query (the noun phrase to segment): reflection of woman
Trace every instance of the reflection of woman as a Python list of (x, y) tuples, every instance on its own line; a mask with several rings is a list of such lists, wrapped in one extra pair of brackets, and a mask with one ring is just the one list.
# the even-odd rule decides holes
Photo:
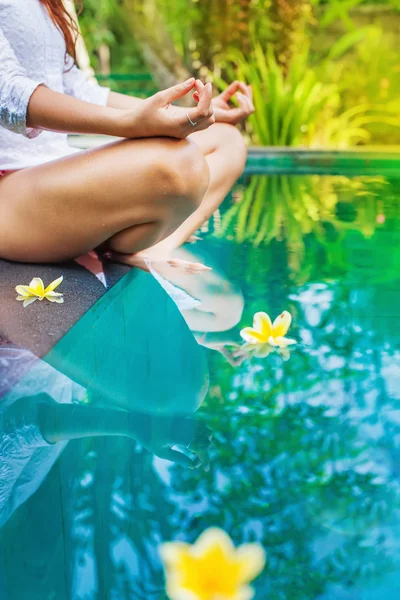
[[(0, 527), (7, 521), (11, 514), (37, 490), (69, 441), (86, 437), (113, 436), (124, 436), (139, 442), (151, 452), (161, 458), (194, 467), (206, 462), (206, 448), (209, 438), (206, 430), (197, 425), (196, 421), (187, 417), (151, 417), (142, 413), (127, 412), (76, 404), (64, 404), (54, 401), (44, 393), (31, 398), (27, 397), (21, 398), (0, 414)], [(62, 376), (49, 373), (48, 379), (40, 381), (46, 388), (49, 384), (49, 379)], [(63, 395), (70, 387), (70, 382), (66, 381), (58, 384), (63, 386)], [(179, 449), (174, 449), (170, 446), (182, 447), (183, 451)]]
[[(181, 291), (184, 294), (181, 311), (189, 327), (194, 334), (199, 344), (220, 352), (233, 366), (238, 366), (243, 360), (245, 355), (239, 347), (237, 342), (238, 332), (234, 329), (240, 321), (244, 306), (244, 300), (242, 292), (236, 284), (229, 280), (216, 259), (210, 252), (212, 246), (205, 241), (201, 244), (182, 247), (176, 252), (176, 256), (189, 263), (204, 262), (212, 267), (212, 270), (201, 272), (196, 278), (181, 270), (172, 268), (168, 265), (159, 265), (157, 270), (150, 267), (152, 273), (172, 297), (177, 297), (177, 305), (181, 304)], [(218, 247), (218, 256), (222, 249)]]
[[(116, 252), (122, 261), (143, 266), (144, 257), (163, 257), (186, 240), (215, 210), (243, 169), (246, 153), (242, 137), (234, 125), (253, 111), (250, 87), (236, 81), (226, 92), (213, 100), (211, 87), (193, 78), (146, 100), (128, 97), (90, 83), (75, 65), (74, 25), (67, 17), (61, 0), (0, 0), (0, 126), (0, 256), (14, 261), (33, 262), (55, 262), (79, 256), (98, 246)], [(127, 139), (84, 153), (77, 152), (67, 146), (65, 132), (106, 134)], [(186, 110), (170, 103), (193, 92), (196, 107)], [(232, 109), (227, 102), (236, 94), (240, 107)]]
[[(0, 523), (8, 519), (9, 515), (38, 488), (69, 440), (83, 437), (106, 436), (123, 436), (133, 438), (159, 457), (194, 466), (207, 461), (204, 448), (208, 443), (208, 435), (192, 416), (203, 401), (208, 389), (208, 369), (203, 352), (194, 339), (172, 300), (149, 274), (132, 270), (126, 279), (121, 281), (121, 289), (106, 295), (74, 325), (76, 317), (81, 316), (82, 304), (70, 297), (69, 302), (56, 308), (42, 304), (32, 311), (22, 309), (15, 300), (8, 302), (8, 290), (0, 287), (0, 382)], [(66, 270), (67, 278), (76, 291), (94, 286), (92, 292), (99, 295), (96, 277), (76, 264)], [(57, 333), (58, 309), (64, 310), (63, 334), (70, 320), (72, 328), (52, 350), (48, 340)], [(30, 351), (21, 349), (21, 345), (30, 343), (33, 350), (46, 359), (42, 361)], [(94, 403), (82, 405), (81, 400), (86, 397), (85, 387), (89, 389)], [(47, 317), (46, 329), (39, 344), (35, 341), (43, 326), (42, 319)], [(42, 267), (49, 279), (54, 277), (55, 267)], [(103, 356), (104, 367), (93, 369), (93, 359), (100, 360)], [(15, 265), (17, 269), (30, 269), (29, 265)], [(118, 330), (122, 317), (123, 329)], [(164, 352), (168, 345), (172, 352)]]

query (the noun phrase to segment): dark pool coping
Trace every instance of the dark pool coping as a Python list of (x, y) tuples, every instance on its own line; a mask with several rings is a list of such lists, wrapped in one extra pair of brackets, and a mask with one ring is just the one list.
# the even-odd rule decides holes
[[(356, 148), (349, 150), (311, 150), (306, 148), (272, 147), (250, 147), (246, 168), (246, 172), (250, 174), (294, 174), (357, 175), (367, 175), (400, 176), (400, 146), (392, 147), (374, 147)], [(103, 136), (74, 136), (69, 137), (71, 146), (83, 149), (91, 148), (108, 142), (114, 138)]]

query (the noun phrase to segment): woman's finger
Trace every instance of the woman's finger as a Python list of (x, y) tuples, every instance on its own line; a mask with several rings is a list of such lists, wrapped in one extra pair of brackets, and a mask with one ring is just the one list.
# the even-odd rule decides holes
[(250, 104), (251, 111), (254, 112), (255, 110), (254, 104), (253, 101), (253, 91), (251, 86), (247, 85), (245, 85), (245, 90), (244, 95), (248, 100)]
[(251, 101), (248, 97), (243, 94), (238, 92), (236, 95), (239, 105), (239, 106), (243, 111), (245, 116), (247, 116), (253, 112), (254, 108)]
[(220, 97), (223, 101), (228, 102), (236, 93), (240, 88), (241, 84), (241, 82), (237, 81), (235, 81), (229, 85), (220, 95)]
[(186, 111), (186, 114), (190, 123), (194, 127), (193, 131), (198, 131), (209, 127), (215, 120), (213, 116), (212, 97), (212, 85), (208, 82), (205, 86), (200, 80), (196, 80), (194, 86), (196, 90), (193, 95), (194, 99), (199, 101), (197, 108), (190, 109)]
[(200, 94), (202, 90), (203, 90), (205, 86), (201, 80), (197, 79), (196, 79), (194, 87), (195, 87), (196, 91)]
[(213, 113), (211, 104), (212, 100), (212, 87), (211, 83), (207, 83), (200, 92), (199, 103), (197, 108), (199, 116), (208, 117)]
[(212, 125), (215, 121), (213, 114), (212, 99), (212, 87), (210, 83), (207, 83), (203, 88), (199, 96), (199, 100), (197, 108), (189, 109), (186, 114), (187, 114), (193, 127), (198, 131), (207, 128)]
[(184, 96), (190, 92), (193, 88), (195, 84), (195, 78), (191, 78), (183, 83), (178, 84), (172, 87), (157, 93), (155, 97), (161, 100), (164, 105), (168, 104)]
[(243, 83), (241, 83), (241, 85), (240, 90), (244, 97), (249, 101), (251, 113), (252, 112), (256, 111), (255, 110), (253, 103), (253, 94), (252, 87)]

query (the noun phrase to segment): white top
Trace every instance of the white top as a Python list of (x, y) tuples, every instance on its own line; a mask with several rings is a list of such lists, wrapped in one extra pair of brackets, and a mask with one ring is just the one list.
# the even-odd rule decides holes
[(65, 63), (65, 44), (63, 36), (53, 23), (46, 9), (39, 0), (0, 0), (0, 169), (17, 169), (43, 163), (79, 151), (68, 146), (66, 134), (30, 129), (26, 127), (26, 117), (29, 100), (37, 85), (44, 84), (53, 90), (99, 105), (107, 105), (109, 90), (88, 79), (86, 75), (75, 66), (71, 58)]
[[(0, 529), (14, 511), (30, 497), (40, 486), (68, 442), (64, 441), (51, 445), (44, 439), (37, 423), (37, 409), (38, 397), (42, 394), (47, 394), (52, 399), (61, 404), (81, 403), (85, 395), (86, 390), (58, 371), (26, 350), (0, 346), (0, 383), (8, 378), (13, 383), (11, 388), (3, 395), (7, 387), (0, 386)], [(24, 401), (24, 411), (15, 411), (10, 419), (8, 410), (18, 401)]]

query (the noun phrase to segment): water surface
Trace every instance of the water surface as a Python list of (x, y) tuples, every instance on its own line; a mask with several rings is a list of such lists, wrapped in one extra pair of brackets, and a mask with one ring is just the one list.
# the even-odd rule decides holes
[[(201, 234), (203, 239), (182, 251), (213, 266), (213, 272), (196, 277), (174, 274), (175, 290), (145, 273), (131, 271), (104, 295), (99, 292), (56, 344), (48, 344), (37, 360), (34, 347), (6, 344), (1, 363), (11, 382), (3, 392), (0, 443), (0, 596), (2, 600), (102, 600), (165, 600), (163, 573), (157, 547), (161, 542), (176, 539), (192, 542), (211, 525), (224, 528), (236, 542), (260, 541), (267, 551), (267, 567), (256, 583), (256, 598), (275, 600), (392, 600), (400, 591), (400, 409), (400, 180), (366, 175), (358, 176), (246, 175)], [(286, 361), (276, 352), (260, 359), (241, 351), (240, 329), (251, 324), (255, 312), (266, 311), (273, 318), (286, 309), (294, 316), (290, 335), (299, 341)], [(87, 408), (86, 412), (65, 415), (70, 437), (51, 447), (42, 440), (39, 405), (46, 401)], [(101, 424), (95, 410), (109, 410), (110, 420)], [(128, 429), (121, 427), (121, 409), (130, 413)], [(16, 364), (25, 365), (13, 379), (11, 375)]]

